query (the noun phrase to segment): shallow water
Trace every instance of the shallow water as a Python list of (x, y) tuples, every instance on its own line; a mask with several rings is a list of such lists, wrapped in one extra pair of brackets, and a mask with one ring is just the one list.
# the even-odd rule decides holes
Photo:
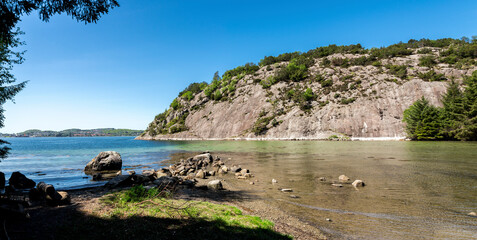
[[(451, 142), (343, 142), (309, 141), (210, 141), (171, 142), (136, 141), (129, 137), (101, 137), (97, 138), (22, 138), (8, 139), (12, 144), (12, 156), (0, 163), (0, 168), (8, 176), (10, 171), (19, 170), (36, 181), (45, 181), (56, 184), (57, 188), (73, 188), (95, 184), (82, 171), (86, 163), (101, 151), (112, 150), (120, 152), (123, 158), (123, 166), (141, 171), (142, 166), (133, 167), (139, 163), (147, 168), (156, 168), (167, 164), (165, 160), (175, 153), (209, 150), (225, 159), (227, 164), (238, 163), (250, 169), (254, 175), (255, 185), (249, 185), (247, 181), (238, 182), (244, 188), (278, 206), (290, 214), (318, 227), (338, 239), (477, 239), (477, 219), (466, 215), (472, 211), (477, 212), (477, 143)], [(341, 188), (330, 186), (342, 174), (365, 181), (366, 187), (357, 189), (348, 184)], [(293, 193), (281, 193), (277, 188), (293, 188)], [(278, 184), (271, 184), (272, 178), (278, 179)], [(320, 176), (327, 178), (325, 182), (319, 181)], [(289, 198), (293, 194), (300, 198)]]

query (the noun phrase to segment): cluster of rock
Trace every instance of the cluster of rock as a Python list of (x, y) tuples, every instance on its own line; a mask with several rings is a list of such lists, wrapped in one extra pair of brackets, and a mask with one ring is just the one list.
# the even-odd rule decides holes
[[(350, 178), (348, 176), (344, 175), (340, 175), (338, 178), (339, 183), (332, 183), (332, 186), (341, 187), (343, 187), (343, 184), (348, 183), (350, 182)], [(352, 182), (351, 185), (356, 188), (360, 187), (364, 187), (365, 185), (365, 183), (361, 180), (356, 180)], [(324, 178), (320, 178), (321, 181), (326, 181), (326, 179)]]
[[(187, 159), (181, 159), (178, 163), (156, 170), (143, 170), (142, 174), (138, 174), (134, 171), (129, 171), (127, 175), (118, 175), (105, 184), (105, 187), (110, 188), (127, 187), (141, 184), (148, 188), (156, 187), (161, 189), (170, 188), (174, 188), (178, 185), (194, 186), (197, 182), (197, 179), (205, 179), (210, 176), (217, 176), (233, 172), (237, 178), (243, 179), (253, 177), (248, 169), (243, 169), (237, 166), (227, 167), (217, 155), (215, 158), (208, 152), (203, 153)], [(207, 187), (213, 190), (219, 190), (223, 189), (222, 183), (219, 179), (208, 182)]]
[(209, 152), (205, 152), (191, 158), (183, 159), (178, 163), (170, 166), (169, 169), (173, 176), (180, 176), (189, 179), (199, 178), (203, 179), (209, 176), (221, 175), (226, 174), (230, 172), (235, 174), (236, 177), (240, 179), (244, 179), (253, 177), (248, 169), (242, 169), (241, 167), (233, 165), (232, 167), (227, 167), (223, 161), (217, 155), (214, 159)]

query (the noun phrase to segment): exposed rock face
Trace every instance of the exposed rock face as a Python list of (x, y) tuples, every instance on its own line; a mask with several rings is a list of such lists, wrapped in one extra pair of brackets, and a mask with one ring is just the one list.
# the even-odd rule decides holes
[(96, 171), (106, 171), (121, 170), (122, 166), (122, 160), (120, 154), (114, 151), (106, 151), (100, 153), (87, 164), (84, 170), (86, 173), (90, 173)]
[(26, 176), (19, 172), (13, 172), (9, 180), (9, 185), (15, 187), (13, 188), (19, 189), (34, 188), (36, 185), (36, 183), (32, 180), (26, 177)]
[[(460, 83), (465, 76), (469, 76), (477, 67), (471, 66), (465, 69), (457, 69), (451, 65), (442, 63), (429, 68), (420, 66), (419, 59), (426, 54), (420, 54), (417, 48), (412, 55), (381, 60), (381, 66), (331, 66), (323, 64), (321, 59), (315, 59), (315, 64), (308, 68), (308, 79), (300, 82), (279, 82), (266, 89), (259, 84), (260, 80), (267, 79), (289, 63), (284, 62), (262, 67), (253, 74), (232, 78), (237, 81), (235, 94), (224, 101), (215, 101), (201, 92), (189, 100), (177, 98), (181, 108), (171, 109), (167, 112), (165, 120), (154, 120), (146, 132), (136, 139), (152, 140), (183, 139), (189, 140), (198, 139), (326, 139), (333, 135), (346, 136), (354, 138), (371, 138), (376, 137), (405, 138), (404, 124), (402, 121), (403, 111), (424, 95), (434, 105), (440, 105), (440, 100), (451, 78)], [(310, 104), (310, 111), (303, 111), (293, 99), (287, 99), (287, 94), (290, 90), (311, 88), (316, 97)], [(170, 131), (165, 134), (156, 131), (155, 125), (167, 125), (176, 126), (175, 121), (184, 116), (185, 131), (178, 132)], [(448, 81), (426, 81), (422, 76), (432, 70), (437, 74), (443, 74)], [(407, 66), (407, 76), (397, 76), (386, 67), (390, 65)], [(352, 59), (364, 56), (357, 54), (333, 54), (325, 59), (347, 58)], [(265, 123), (266, 130), (259, 133), (253, 130), (258, 121), (267, 118), (271, 119)], [(331, 86), (324, 86), (314, 79), (320, 75), (331, 81)], [(439, 57), (439, 49), (433, 49), (431, 54)]]
[(5, 187), (5, 174), (2, 172), (0, 172), (0, 189), (4, 189)]

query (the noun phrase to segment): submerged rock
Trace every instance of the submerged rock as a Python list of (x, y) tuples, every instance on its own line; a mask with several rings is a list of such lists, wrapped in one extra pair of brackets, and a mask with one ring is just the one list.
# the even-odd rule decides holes
[(207, 188), (213, 190), (222, 190), (223, 188), (221, 180), (213, 180), (207, 183)]
[(106, 151), (100, 153), (94, 158), (86, 165), (84, 170), (86, 173), (91, 172), (98, 171), (119, 170), (121, 170), (122, 166), (122, 160), (120, 154), (114, 151)]
[(9, 180), (9, 185), (17, 189), (20, 189), (31, 188), (35, 187), (36, 183), (32, 180), (26, 177), (26, 176), (19, 172), (13, 172)]

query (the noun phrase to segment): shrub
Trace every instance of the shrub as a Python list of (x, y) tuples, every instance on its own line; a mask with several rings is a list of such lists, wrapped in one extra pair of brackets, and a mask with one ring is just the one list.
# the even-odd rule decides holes
[(305, 91), (304, 93), (303, 91), (303, 97), (305, 100), (306, 101), (310, 101), (316, 99), (316, 97), (311, 88), (307, 88)]
[(264, 89), (265, 89), (269, 88), (276, 83), (276, 80), (274, 76), (272, 76), (268, 77), (268, 78), (261, 81), (260, 82), (260, 86), (261, 84)]
[(419, 66), (429, 67), (430, 68), (436, 65), (437, 63), (434, 56), (429, 55), (427, 56), (423, 56), (419, 58)]
[(183, 106), (179, 103), (178, 98), (175, 98), (170, 105), (170, 107), (171, 107), (175, 110), (179, 109)]
[(287, 65), (286, 69), (289, 79), (296, 82), (306, 79), (308, 75), (307, 74), (307, 68), (305, 64), (304, 63), (300, 64), (299, 65), (299, 61), (296, 59), (292, 59), (288, 65)]
[(192, 83), (182, 91), (180, 92), (178, 96), (180, 97), (185, 93), (189, 91), (194, 95), (200, 92), (205, 89), (208, 85), (206, 82), (201, 82), (203, 83)]
[(443, 81), (447, 80), (447, 79), (444, 74), (438, 74), (433, 70), (431, 70), (425, 73), (418, 73), (418, 77), (425, 81), (430, 81), (428, 82), (435, 81)]
[(389, 73), (396, 76), (397, 77), (402, 78), (400, 79), (405, 79), (407, 75), (407, 66), (401, 65), (387, 65), (386, 68), (389, 69)]
[(324, 81), (322, 81), (321, 84), (322, 87), (329, 87), (333, 85), (333, 81), (330, 79)]
[(193, 99), (194, 97), (193, 93), (190, 91), (188, 91), (186, 92), (181, 95), (181, 98), (185, 99), (189, 101)]
[(341, 58), (337, 57), (338, 58), (333, 58), (331, 59), (331, 63), (333, 66), (348, 67), (349, 65), (349, 59), (345, 58)]
[(344, 105), (352, 103), (357, 99), (353, 97), (352, 98), (344, 99), (341, 100), (341, 104), (346, 104)]

